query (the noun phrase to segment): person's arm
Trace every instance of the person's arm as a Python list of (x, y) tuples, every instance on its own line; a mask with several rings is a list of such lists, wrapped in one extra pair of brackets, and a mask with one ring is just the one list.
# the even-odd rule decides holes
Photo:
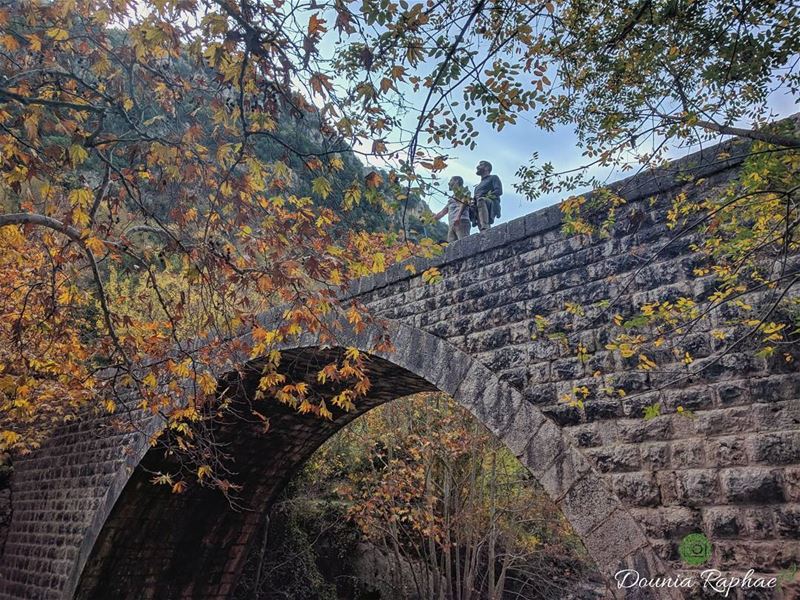
[(448, 211), (448, 207), (446, 205), (444, 208), (434, 215), (434, 219), (436, 220), (440, 220)]
[(455, 198), (459, 204), (458, 210), (456, 214), (455, 220), (459, 220), (465, 218), (465, 214), (469, 214), (465, 211), (469, 211), (468, 210), (469, 205), (473, 202), (467, 191), (467, 193), (461, 194), (457, 194)]
[(502, 195), (503, 191), (501, 180), (498, 176), (494, 175), (492, 185), (492, 191), (495, 199), (499, 199)]

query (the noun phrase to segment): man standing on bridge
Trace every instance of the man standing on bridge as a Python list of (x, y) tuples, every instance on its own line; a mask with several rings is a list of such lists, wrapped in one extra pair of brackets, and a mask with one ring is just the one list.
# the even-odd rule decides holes
[(492, 166), (488, 161), (482, 160), (477, 166), (476, 172), (481, 178), (480, 183), (475, 187), (474, 194), (474, 201), (477, 214), (478, 227), (481, 232), (489, 228), (496, 218), (500, 218), (500, 198), (502, 194), (502, 184), (498, 176), (491, 174)]

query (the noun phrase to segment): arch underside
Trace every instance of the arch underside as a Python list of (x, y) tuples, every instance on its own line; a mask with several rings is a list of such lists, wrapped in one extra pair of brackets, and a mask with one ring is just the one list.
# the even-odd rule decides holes
[[(231, 480), (242, 488), (233, 494), (233, 505), (218, 491), (194, 486), (182, 494), (172, 494), (168, 486), (154, 486), (151, 481), (154, 472), (167, 471), (173, 466), (157, 451), (149, 452), (134, 472), (106, 522), (83, 572), (75, 598), (227, 598), (232, 593), (249, 544), (274, 500), (292, 476), (321, 444), (345, 425), (370, 409), (393, 399), (436, 388), (423, 379), (378, 357), (372, 357), (367, 364), (372, 387), (367, 398), (359, 402), (355, 411), (346, 413), (334, 408), (334, 420), (327, 421), (311, 415), (303, 415), (274, 401), (254, 401), (260, 371), (257, 363), (249, 364), (235, 379), (228, 382), (235, 391), (233, 396), (234, 408), (243, 418), (223, 424), (215, 434), (215, 439), (233, 459)], [(314, 386), (316, 371), (342, 354), (336, 349), (303, 348), (283, 352), (281, 366), (291, 382), (304, 380)], [(269, 418), (269, 430), (265, 433), (262, 420), (247, 417), (252, 407)], [(315, 390), (330, 397), (331, 389), (319, 389)]]

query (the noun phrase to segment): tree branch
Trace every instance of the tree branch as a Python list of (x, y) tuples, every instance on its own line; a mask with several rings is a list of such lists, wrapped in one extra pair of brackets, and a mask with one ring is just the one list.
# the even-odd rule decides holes
[(54, 218), (39, 214), (31, 213), (9, 213), (0, 215), (0, 227), (16, 225), (35, 225), (45, 227), (61, 233), (80, 246), (89, 261), (94, 281), (99, 293), (99, 300), (108, 332), (113, 341), (115, 346), (122, 356), (126, 364), (131, 364), (116, 333), (111, 317), (111, 311), (108, 305), (105, 291), (95, 257), (78, 230)]
[(718, 124), (714, 122), (703, 120), (692, 120), (691, 122), (685, 117), (677, 117), (663, 114), (659, 116), (664, 120), (694, 125), (710, 131), (714, 131), (724, 135), (738, 136), (765, 142), (773, 145), (791, 148), (800, 148), (800, 139), (783, 135), (770, 133), (762, 130), (757, 130), (747, 129)]

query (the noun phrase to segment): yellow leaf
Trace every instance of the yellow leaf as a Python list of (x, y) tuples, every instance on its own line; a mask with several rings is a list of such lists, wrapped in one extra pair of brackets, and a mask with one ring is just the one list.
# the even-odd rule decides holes
[(57, 41), (63, 41), (69, 38), (69, 32), (63, 29), (56, 27), (54, 27), (47, 30), (47, 36)]
[(143, 383), (149, 387), (154, 388), (156, 388), (158, 384), (157, 378), (156, 378), (155, 374), (151, 372), (143, 379)]
[(332, 187), (329, 181), (321, 176), (316, 178), (312, 182), (312, 192), (324, 199), (326, 199), (330, 194), (332, 190)]
[(361, 189), (357, 184), (353, 184), (346, 189), (344, 195), (344, 199), (343, 206), (347, 211), (359, 203), (361, 198)]
[(319, 406), (319, 415), (324, 418), (329, 420), (333, 420), (333, 415), (331, 411), (327, 407), (323, 399)]
[(179, 377), (188, 377), (191, 372), (191, 359), (188, 358), (180, 363), (171, 363), (169, 366), (170, 371)]
[(79, 227), (85, 227), (89, 225), (90, 219), (89, 214), (84, 211), (80, 209), (75, 209), (72, 214), (72, 219), (73, 223)]
[(215, 377), (209, 372), (204, 372), (198, 379), (198, 383), (202, 391), (207, 394), (211, 394), (215, 392), (217, 387), (217, 381)]
[(85, 242), (86, 246), (95, 254), (102, 253), (105, 249), (105, 243), (100, 239), (96, 237), (89, 237)]
[(78, 144), (72, 144), (69, 149), (69, 155), (73, 168), (83, 163), (88, 157), (88, 153), (84, 147)]
[(87, 208), (93, 203), (93, 195), (90, 189), (86, 188), (79, 188), (71, 191), (68, 197), (70, 203), (73, 207), (80, 208)]
[(434, 285), (442, 281), (443, 278), (438, 268), (434, 267), (428, 269), (422, 273), (422, 278), (424, 282), (429, 284)]
[(5, 430), (0, 432), (0, 449), (6, 449), (19, 442), (20, 438), (19, 434), (13, 431)]

